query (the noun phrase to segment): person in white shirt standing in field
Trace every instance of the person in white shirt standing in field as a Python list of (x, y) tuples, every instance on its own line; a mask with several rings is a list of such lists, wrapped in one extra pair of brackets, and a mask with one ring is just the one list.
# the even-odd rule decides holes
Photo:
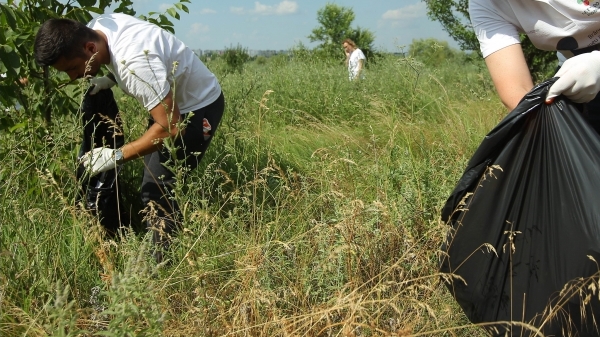
[(348, 68), (349, 76), (350, 80), (364, 79), (364, 67), (366, 59), (364, 54), (356, 45), (354, 41), (348, 38), (343, 41), (343, 47), (345, 51), (346, 56), (346, 60), (345, 62)]

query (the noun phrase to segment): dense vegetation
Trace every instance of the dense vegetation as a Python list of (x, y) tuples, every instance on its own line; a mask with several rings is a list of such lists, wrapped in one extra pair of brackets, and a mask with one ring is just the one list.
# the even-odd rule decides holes
[[(129, 162), (120, 176), (126, 207), (135, 225), (115, 240), (106, 240), (96, 220), (76, 204), (76, 156), (81, 136), (80, 114), (76, 110), (58, 115), (48, 128), (41, 115), (23, 109), (4, 112), (9, 126), (0, 135), (0, 336), (354, 336), (484, 335), (481, 330), (469, 324), (441, 281), (437, 268), (439, 248), (447, 229), (439, 219), (439, 212), (474, 149), (485, 134), (507, 113), (495, 95), (483, 63), (459, 56), (425, 65), (416, 58), (381, 55), (370, 59), (365, 81), (351, 83), (341, 62), (324, 60), (300, 51), (292, 55), (247, 62), (233, 71), (224, 58), (206, 61), (220, 79), (228, 103), (221, 127), (200, 168), (174, 192), (185, 213), (184, 227), (176, 239), (171, 265), (156, 265), (150, 255), (149, 238), (135, 224), (141, 218), (137, 191), (143, 162)], [(126, 138), (133, 139), (144, 131), (146, 115), (133, 99), (114, 89), (124, 118)], [(81, 92), (75, 83), (66, 90), (78, 102)]]

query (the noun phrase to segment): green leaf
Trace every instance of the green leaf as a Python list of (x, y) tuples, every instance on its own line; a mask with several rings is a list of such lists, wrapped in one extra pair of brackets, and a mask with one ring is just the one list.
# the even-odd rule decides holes
[(7, 75), (10, 77), (16, 78), (20, 70), (20, 58), (18, 54), (11, 47), (7, 45), (0, 45), (0, 60), (4, 65), (7, 69)]
[(160, 23), (160, 26), (164, 28), (163, 26), (172, 26), (172, 24), (168, 18), (165, 15), (161, 14), (160, 14), (158, 18), (158, 22)]
[(9, 128), (8, 131), (12, 133), (16, 131), (17, 130), (25, 128), (27, 126), (27, 122), (21, 122)]
[(173, 8), (172, 7), (168, 9), (167, 8), (167, 13), (171, 16), (177, 19), (179, 19), (179, 15), (177, 11)]
[[(33, 41), (34, 39), (34, 35), (29, 33), (23, 33), (25, 34), (20, 34), (16, 36), (13, 40), (16, 46), (24, 46), (26, 49), (25, 44), (29, 41)], [(16, 48), (19, 49), (21, 48)]]
[(75, 8), (68, 16), (68, 18), (75, 19), (75, 20), (80, 22), (85, 23), (89, 22), (92, 18), (92, 17), (89, 11), (79, 8)]
[(133, 5), (132, 1), (126, 0), (121, 0), (120, 6), (113, 11), (116, 13), (122, 13), (127, 14), (133, 16), (135, 16), (136, 13), (134, 9), (130, 7)]
[(82, 10), (99, 14), (103, 14), (104, 12), (104, 10), (99, 8), (90, 6), (91, 7), (83, 7)]
[(93, 6), (96, 2), (96, 0), (78, 0), (77, 2), (81, 5), (79, 6), (86, 7)]
[(173, 5), (178, 8), (178, 9), (183, 11), (187, 13), (189, 13), (189, 11), (188, 7), (184, 5), (181, 3), (177, 3)]
[(0, 3), (0, 8), (1, 12), (6, 19), (6, 20), (8, 24), (11, 28), (13, 30), (18, 30), (17, 24), (17, 20), (16, 16), (14, 12), (11, 8), (4, 4)]

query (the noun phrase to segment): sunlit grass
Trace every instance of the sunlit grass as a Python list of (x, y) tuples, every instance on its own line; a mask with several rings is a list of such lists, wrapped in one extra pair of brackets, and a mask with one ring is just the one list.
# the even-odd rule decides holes
[[(439, 249), (447, 227), (439, 221), (439, 211), (480, 139), (506, 114), (481, 68), (464, 65), (464, 73), (455, 73), (456, 64), (430, 70), (414, 60), (389, 57), (372, 62), (362, 83), (349, 83), (343, 65), (315, 60), (248, 64), (242, 73), (225, 73), (219, 60), (207, 64), (219, 76), (228, 103), (223, 122), (200, 168), (188, 178), (179, 201), (185, 216), (184, 227), (175, 240), (171, 266), (153, 264), (144, 231), (131, 231), (113, 242), (102, 239), (97, 221), (74, 203), (77, 188), (74, 173), (80, 132), (77, 115), (64, 116), (47, 135), (36, 118), (17, 132), (2, 135), (0, 182), (0, 336), (146, 335), (185, 336), (285, 336), (484, 335), (482, 330), (470, 325), (440, 280), (437, 269)], [(131, 140), (145, 131), (147, 116), (131, 98), (119, 97), (127, 137)], [(129, 162), (120, 178), (125, 185), (126, 208), (136, 215), (139, 210), (137, 191), (143, 163)]]

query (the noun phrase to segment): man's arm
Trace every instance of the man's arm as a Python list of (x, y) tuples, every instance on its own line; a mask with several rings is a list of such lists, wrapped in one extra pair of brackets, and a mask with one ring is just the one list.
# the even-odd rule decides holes
[(175, 137), (179, 132), (177, 125), (180, 119), (180, 113), (177, 105), (173, 100), (172, 93), (170, 90), (166, 97), (155, 107), (150, 110), (150, 114), (154, 120), (154, 124), (139, 138), (131, 142), (126, 144), (122, 147), (123, 157), (123, 161), (131, 160), (156, 151), (162, 148), (163, 138)]
[(503, 103), (509, 110), (513, 110), (517, 106), (519, 102), (533, 87), (533, 82), (520, 44), (514, 44), (495, 52), (486, 57), (485, 61), (497, 91)]

